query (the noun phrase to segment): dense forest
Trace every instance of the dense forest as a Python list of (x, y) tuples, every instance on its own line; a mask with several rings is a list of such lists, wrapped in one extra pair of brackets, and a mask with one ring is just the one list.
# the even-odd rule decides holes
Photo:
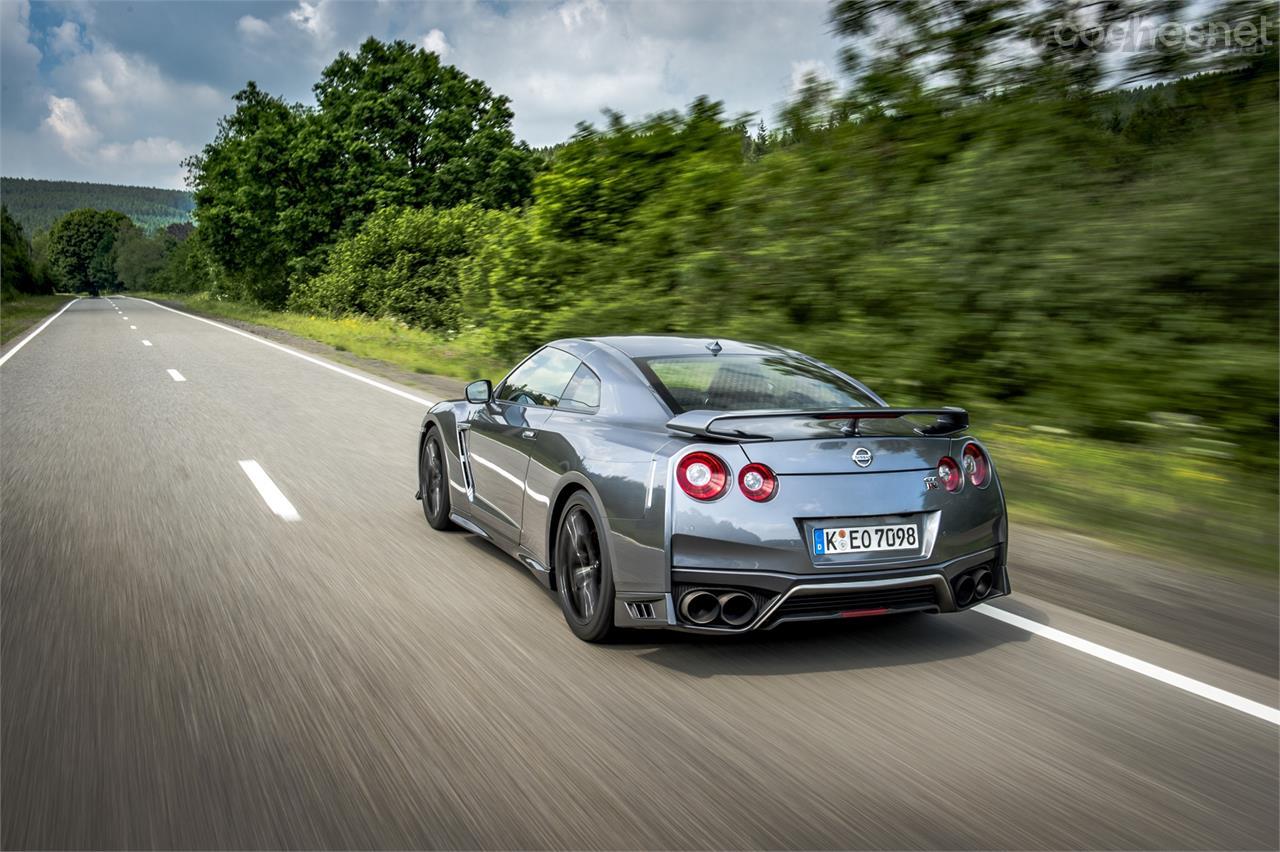
[[(290, 104), (248, 83), (212, 141), (188, 163), (198, 225), (190, 239), (136, 234), (131, 285), (205, 292), (313, 314), (381, 316), (450, 336), (471, 336), (507, 358), (561, 335), (654, 332), (725, 336), (792, 345), (863, 377), (895, 403), (955, 402), (1019, 413), (1095, 437), (1139, 441), (1145, 422), (1172, 415), (1222, 428), (1242, 461), (1275, 463), (1277, 418), (1277, 32), (1264, 4), (1225, 2), (1198, 9), (1227, 24), (1260, 27), (1267, 44), (1150, 45), (1119, 59), (1046, 37), (1083, 7), (1068, 0), (939, 0), (903, 3), (843, 0), (832, 7), (833, 26), (847, 44), (843, 84), (811, 78), (767, 131), (759, 121), (728, 115), (711, 99), (637, 121), (610, 114), (601, 127), (584, 125), (563, 145), (534, 152), (513, 138), (508, 100), (419, 47), (371, 40), (322, 71), (314, 107)], [(1179, 4), (1104, 4), (1103, 15), (1174, 15)]]
[(12, 216), (30, 234), (48, 230), (55, 221), (71, 211), (83, 208), (118, 211), (126, 215), (141, 229), (152, 231), (174, 223), (190, 222), (194, 204), (191, 194), (185, 191), (104, 184), (2, 177), (0, 181), (0, 197)]

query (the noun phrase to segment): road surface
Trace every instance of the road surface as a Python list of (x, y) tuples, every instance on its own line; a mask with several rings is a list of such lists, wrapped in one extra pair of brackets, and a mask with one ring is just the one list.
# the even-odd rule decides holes
[[(998, 606), (1029, 621), (1014, 625), (983, 611), (777, 631), (730, 642), (646, 633), (609, 647), (585, 645), (568, 633), (554, 601), (514, 562), (469, 534), (432, 532), (414, 499), (416, 432), (427, 398), (414, 391), (137, 299), (80, 300), (0, 362), (2, 819), (4, 848), (483, 848), (610, 847), (1277, 848), (1278, 694), (1275, 678), (1019, 595)], [(1035, 635), (1025, 625), (1048, 625), (1062, 634)]]

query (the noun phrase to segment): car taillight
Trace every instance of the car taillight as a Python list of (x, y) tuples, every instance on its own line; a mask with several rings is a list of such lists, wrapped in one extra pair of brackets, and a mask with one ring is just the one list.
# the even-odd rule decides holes
[(962, 455), (962, 465), (970, 483), (976, 487), (983, 487), (989, 480), (989, 463), (985, 454), (977, 444), (971, 442), (965, 446)]
[(694, 452), (685, 456), (679, 463), (676, 470), (676, 478), (683, 491), (691, 497), (700, 500), (712, 500), (724, 493), (728, 485), (728, 469), (725, 463), (715, 455), (703, 452)]
[(738, 482), (743, 494), (749, 499), (756, 502), (763, 502), (769, 500), (776, 492), (778, 483), (775, 475), (772, 470), (763, 464), (753, 463), (743, 467), (739, 473)]
[(957, 492), (963, 484), (963, 477), (959, 465), (950, 457), (943, 457), (937, 464), (937, 478), (948, 492)]

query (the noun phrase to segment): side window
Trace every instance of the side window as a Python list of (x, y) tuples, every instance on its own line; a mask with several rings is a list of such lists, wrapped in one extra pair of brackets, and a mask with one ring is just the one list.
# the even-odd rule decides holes
[(600, 404), (601, 384), (599, 379), (590, 368), (582, 363), (578, 368), (562, 395), (559, 407), (566, 410), (588, 412), (597, 410)]
[(553, 407), (557, 404), (563, 391), (581, 362), (573, 356), (560, 350), (548, 347), (533, 355), (512, 373), (496, 392), (496, 399), (522, 405)]

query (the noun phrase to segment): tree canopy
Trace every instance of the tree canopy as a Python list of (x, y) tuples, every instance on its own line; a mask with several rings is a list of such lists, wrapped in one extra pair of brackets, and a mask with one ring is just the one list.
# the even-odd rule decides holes
[(0, 205), (0, 280), (5, 291), (36, 294), (50, 292), (52, 288), (49, 278), (39, 266), (33, 256), (32, 247), (21, 225), (9, 212), (7, 206)]
[(116, 288), (115, 257), (116, 240), (122, 229), (133, 226), (127, 216), (118, 212), (81, 209), (68, 214), (56, 222), (50, 232), (48, 249), (50, 265), (63, 286), (71, 290), (95, 293)]
[(329, 249), (338, 238), (354, 233), (370, 214), (385, 207), (474, 204), (487, 209), (519, 204), (528, 197), (536, 158), (510, 131), (512, 115), (507, 99), (425, 50), (400, 41), (387, 44), (369, 38), (354, 55), (343, 52), (324, 70), (315, 88), (317, 105), (314, 109), (288, 104), (250, 83), (234, 97), (235, 111), (221, 121), (216, 138), (187, 163), (199, 223), (213, 256), (250, 297), (278, 306), (287, 300), (291, 278), (302, 280), (321, 271)]

